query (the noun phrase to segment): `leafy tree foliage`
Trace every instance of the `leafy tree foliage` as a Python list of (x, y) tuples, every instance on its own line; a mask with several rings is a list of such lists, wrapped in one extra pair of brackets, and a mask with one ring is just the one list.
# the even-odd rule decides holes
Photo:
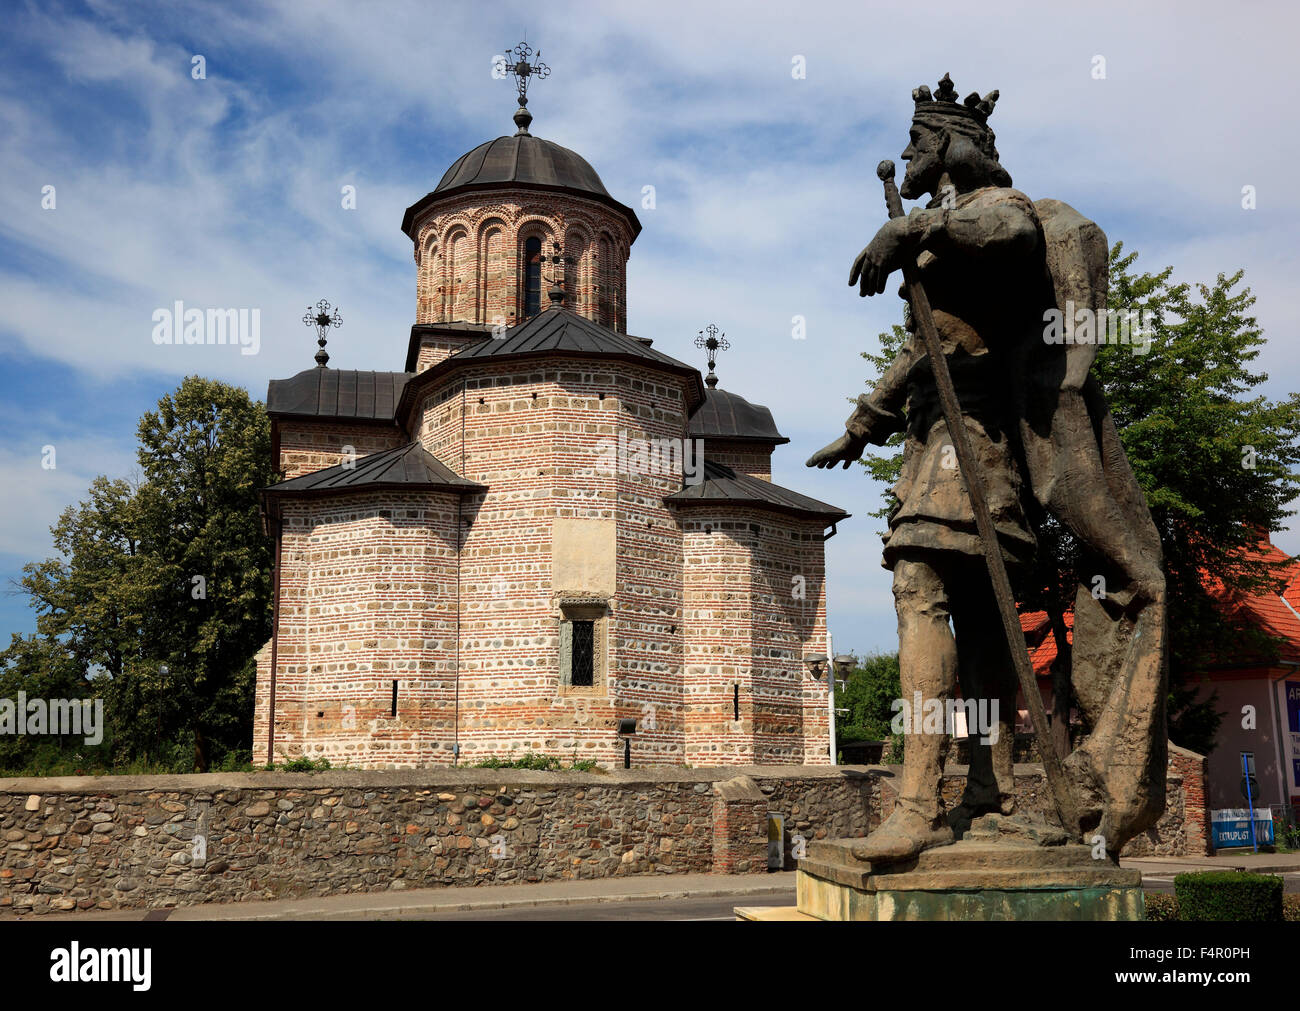
[(846, 679), (844, 688), (836, 692), (835, 700), (837, 707), (849, 710), (837, 722), (837, 737), (844, 742), (864, 740), (885, 740), (891, 736), (891, 723), (894, 713), (891, 704), (902, 696), (898, 653), (888, 654), (872, 654), (856, 661)]
[(245, 746), (251, 734), (254, 655), (270, 635), (270, 548), (259, 521), (258, 492), (271, 481), (269, 421), (262, 405), (236, 386), (189, 376), (140, 420), (138, 428), (139, 481), (94, 479), (86, 500), (65, 510), (52, 530), (57, 556), (25, 566), (21, 585), (37, 612), (37, 636), (16, 640), (0, 656), (6, 681), (45, 682), (57, 676), (84, 692), (104, 697), (109, 731), (100, 765), (116, 766), (141, 761), (201, 771)]

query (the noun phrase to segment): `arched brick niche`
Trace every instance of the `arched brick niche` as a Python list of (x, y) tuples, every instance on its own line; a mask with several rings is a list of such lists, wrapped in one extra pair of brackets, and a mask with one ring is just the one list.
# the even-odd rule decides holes
[[(565, 307), (619, 332), (626, 332), (626, 263), (635, 237), (627, 221), (604, 204), (568, 194), (505, 188), (451, 197), (429, 208), (416, 225), (417, 323), (467, 322), (510, 326), (525, 319), (533, 304), (541, 312), (549, 305), (547, 293), (560, 268), (552, 262), (557, 242), (562, 244)], [(528, 239), (537, 239), (542, 261), (530, 280)], [(530, 283), (535, 286), (533, 300), (528, 299)]]

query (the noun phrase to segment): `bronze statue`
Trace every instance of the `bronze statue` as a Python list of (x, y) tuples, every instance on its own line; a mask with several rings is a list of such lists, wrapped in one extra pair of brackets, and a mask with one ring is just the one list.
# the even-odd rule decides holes
[[(934, 92), (917, 87), (901, 197), (932, 196), (927, 206), (904, 217), (890, 162), (880, 165), (892, 216), (855, 260), (848, 280), (865, 296), (882, 293), (893, 270), (903, 270), (911, 336), (871, 393), (860, 398), (842, 437), (809, 458), (808, 466), (850, 465), (871, 445), (904, 431), (904, 458), (882, 560), (894, 573), (903, 698), (947, 701), (953, 698), (996, 700), (999, 726), (970, 734), (971, 760), (964, 796), (955, 811), (943, 812), (940, 796), (942, 733), (915, 733), (906, 743), (899, 803), (888, 821), (853, 849), (856, 857), (876, 863), (897, 862), (953, 840), (986, 814), (1015, 814), (1012, 750), (1018, 686), (1035, 724), (1052, 797), (1054, 821), (1074, 839), (1102, 844), (1113, 861), (1126, 841), (1156, 821), (1165, 806), (1165, 587), (1159, 538), (1096, 382), (1089, 374), (1097, 344), (1048, 338), (1045, 323), (1056, 309), (1106, 318), (1108, 242), (1098, 227), (1058, 200), (1033, 201), (1012, 187), (987, 124), (999, 92), (959, 100), (947, 74)], [(1089, 735), (1068, 757), (1054, 750), (1014, 609), (1013, 590), (1033, 575), (1038, 525), (1048, 513), (1076, 536), (1087, 554), (1076, 595), (1071, 680)]]

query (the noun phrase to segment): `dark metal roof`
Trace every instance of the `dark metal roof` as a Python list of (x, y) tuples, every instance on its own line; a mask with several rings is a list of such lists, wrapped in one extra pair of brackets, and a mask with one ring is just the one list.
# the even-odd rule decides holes
[(491, 336), (493, 324), (452, 321), (429, 324), (413, 324), (410, 332), (406, 362), (406, 371), (413, 375), (417, 363), (421, 337), (426, 335), (441, 336), (478, 337), (485, 338)]
[(324, 494), (384, 488), (403, 489), (431, 488), (460, 494), (486, 490), (485, 486), (464, 479), (445, 466), (417, 442), (357, 459), (350, 468), (340, 464), (281, 482), (264, 489), (266, 495)]
[(730, 504), (770, 509), (822, 520), (826, 523), (834, 523), (849, 517), (848, 513), (836, 507), (758, 478), (751, 477), (720, 464), (705, 461), (704, 478), (700, 483), (686, 486), (680, 491), (665, 497), (665, 501), (679, 505)]
[(524, 182), (583, 191), (605, 198), (610, 196), (593, 167), (577, 153), (548, 140), (528, 135), (515, 134), (501, 137), (478, 146), (458, 159), (446, 172), (433, 192), (440, 193), (460, 186), (487, 183), (503, 183)]
[(717, 388), (706, 390), (704, 403), (691, 416), (688, 427), (688, 436), (693, 438), (761, 441), (775, 445), (787, 443), (791, 440), (779, 434), (769, 408), (752, 404), (742, 397)]
[(416, 375), (403, 391), (404, 395), (398, 407), (399, 418), (409, 410), (414, 401), (415, 391), (449, 372), (469, 364), (489, 364), (498, 359), (529, 356), (569, 356), (585, 359), (604, 357), (626, 360), (670, 371), (694, 380), (695, 404), (703, 400), (704, 389), (698, 370), (654, 349), (643, 339), (619, 333), (566, 309), (547, 309), (506, 331), (505, 336), (486, 340), (464, 349)]
[(511, 187), (559, 191), (587, 197), (608, 205), (628, 219), (635, 236), (642, 229), (635, 213), (610, 195), (592, 166), (577, 153), (553, 142), (524, 133), (500, 137), (480, 145), (459, 158), (447, 171), (433, 191), (406, 210), (402, 228), (410, 237), (414, 217), (432, 203), (449, 196), (481, 189)]
[(549, 351), (571, 351), (591, 355), (628, 355), (684, 371), (697, 372), (694, 368), (654, 349), (643, 339), (619, 333), (568, 309), (548, 309), (505, 331), (503, 338), (484, 341), (461, 351), (455, 356), (457, 360), (503, 357)]
[(392, 421), (396, 405), (411, 374), (404, 372), (380, 372), (311, 368), (288, 379), (270, 381), (267, 396), (267, 413), (274, 415), (325, 417), (345, 419)]

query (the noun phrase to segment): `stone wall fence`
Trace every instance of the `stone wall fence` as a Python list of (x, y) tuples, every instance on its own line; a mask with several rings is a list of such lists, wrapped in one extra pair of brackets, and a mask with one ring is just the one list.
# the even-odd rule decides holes
[[(665, 768), (586, 773), (483, 769), (451, 769), (0, 779), (0, 917), (80, 910), (144, 908), (488, 883), (557, 881), (622, 875), (762, 872), (768, 868), (767, 815), (784, 816), (783, 863), (789, 870), (804, 841), (866, 835), (892, 808), (898, 767), (735, 766), (709, 769)], [(1157, 828), (1137, 843), (1159, 853), (1188, 854), (1183, 776), (1169, 776), (1169, 812)], [(1030, 809), (1046, 800), (1040, 766), (1017, 766), (1017, 789)], [(946, 774), (945, 796), (959, 795), (965, 770), (957, 767)]]

